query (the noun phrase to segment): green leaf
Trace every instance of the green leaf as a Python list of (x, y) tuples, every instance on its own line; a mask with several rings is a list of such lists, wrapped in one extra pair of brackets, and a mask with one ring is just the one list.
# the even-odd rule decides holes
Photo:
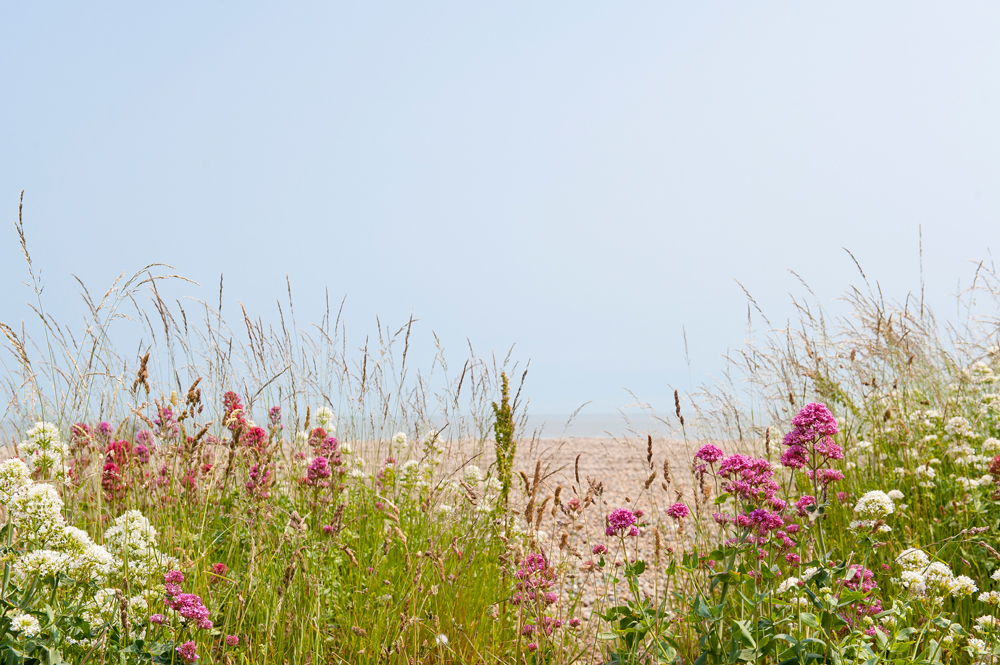
[(799, 620), (804, 624), (810, 627), (817, 629), (821, 628), (819, 621), (815, 615), (811, 613), (805, 612), (799, 613)]
[(714, 500), (714, 505), (720, 505), (726, 502), (730, 498), (731, 494), (728, 492), (724, 492), (716, 497)]

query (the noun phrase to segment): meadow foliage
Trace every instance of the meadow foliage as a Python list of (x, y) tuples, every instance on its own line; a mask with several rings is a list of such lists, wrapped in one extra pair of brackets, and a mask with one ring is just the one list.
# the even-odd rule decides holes
[[(4, 431), (13, 442), (0, 470), (2, 564), (0, 662), (7, 663), (741, 663), (989, 663), (1000, 659), (1000, 552), (1000, 354), (995, 316), (977, 317), (941, 340), (935, 320), (922, 305), (887, 306), (874, 296), (849, 293), (852, 313), (833, 327), (806, 306), (799, 327), (752, 336), (733, 364), (743, 379), (696, 394), (675, 405), (683, 467), (654, 457), (652, 434), (642, 463), (647, 472), (623, 506), (607, 503), (603, 481), (525, 457), (522, 404), (510, 398), (511, 363), (470, 357), (454, 375), (440, 351), (426, 374), (408, 368), (412, 321), (394, 331), (379, 326), (379, 347), (347, 354), (342, 323), (328, 314), (310, 331), (266, 328), (245, 315), (243, 342), (205, 302), (200, 329), (180, 306), (171, 309), (156, 290), (165, 277), (146, 270), (90, 303), (92, 320), (77, 339), (40, 312), (46, 342), (34, 356), (28, 337), (6, 326)], [(110, 326), (140, 291), (150, 291), (161, 328), (139, 314), (145, 346), (137, 357), (122, 357), (110, 346)], [(994, 294), (995, 276), (984, 275), (976, 295)]]

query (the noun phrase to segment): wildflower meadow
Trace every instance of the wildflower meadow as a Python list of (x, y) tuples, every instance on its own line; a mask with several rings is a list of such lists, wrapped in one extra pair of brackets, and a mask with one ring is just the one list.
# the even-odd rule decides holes
[[(10, 321), (4, 324), (4, 461), (0, 462), (3, 567), (0, 663), (19, 663), (512, 663), (843, 664), (1000, 662), (1000, 337), (996, 308), (1000, 281), (985, 269), (961, 302), (979, 307), (961, 326), (941, 325), (921, 303), (887, 304), (873, 293), (848, 292), (849, 314), (831, 319), (803, 303), (800, 322), (751, 334), (731, 361), (730, 381), (676, 397), (659, 418), (665, 430), (634, 435), (644, 476), (618, 503), (602, 478), (580, 473), (579, 463), (559, 469), (531, 456), (533, 435), (524, 426), (531, 375), (515, 360), (470, 355), (457, 364), (439, 352), (429, 367), (411, 367), (412, 320), (376, 331), (371, 345), (347, 352), (343, 321), (327, 311), (316, 325), (299, 326), (289, 302), (277, 329), (245, 315), (233, 329), (209, 303), (169, 304), (159, 293), (169, 275), (152, 265), (88, 302), (90, 318), (81, 332), (48, 318), (27, 247), (22, 244), (36, 294), (41, 338), (31, 339)], [(127, 323), (143, 330), (138, 353), (114, 346), (115, 330)], [(654, 437), (677, 453), (671, 461), (654, 454)]]

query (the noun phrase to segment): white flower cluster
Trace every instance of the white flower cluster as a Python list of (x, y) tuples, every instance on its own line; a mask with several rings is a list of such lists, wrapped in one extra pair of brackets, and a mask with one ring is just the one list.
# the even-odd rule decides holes
[(967, 644), (969, 651), (971, 651), (974, 656), (984, 656), (990, 653), (986, 643), (982, 639), (971, 637), (967, 638)]
[(484, 479), (482, 472), (478, 466), (474, 465), (467, 465), (463, 470), (463, 480), (470, 485), (474, 486)]
[(137, 584), (143, 587), (150, 587), (160, 582), (159, 576), (169, 568), (176, 567), (178, 561), (161, 553), (156, 546), (157, 531), (138, 510), (131, 510), (116, 518), (112, 526), (107, 529), (104, 535), (106, 546), (113, 558), (115, 571), (128, 579), (131, 585)]
[(982, 615), (975, 620), (975, 629), (979, 632), (994, 632), (1000, 629), (1000, 621), (995, 616), (989, 615)]
[(946, 432), (958, 438), (974, 438), (976, 434), (965, 417), (956, 416), (948, 420), (945, 426)]
[(919, 483), (919, 486), (927, 488), (933, 488), (935, 485), (933, 481), (937, 474), (936, 470), (929, 464), (925, 465), (919, 465), (914, 470), (915, 475), (926, 480)]
[(866, 493), (859, 499), (854, 508), (854, 512), (863, 518), (875, 520), (881, 519), (893, 513), (895, 508), (892, 499), (884, 492), (880, 490), (874, 490)]
[(324, 406), (316, 409), (313, 417), (317, 426), (322, 428), (332, 435), (335, 431), (334, 418), (334, 414), (332, 410)]
[(993, 455), (1000, 453), (1000, 440), (991, 437), (986, 439), (981, 446), (982, 452)]
[(37, 636), (40, 631), (40, 625), (37, 619), (29, 615), (23, 614), (15, 614), (11, 619), (10, 629), (14, 632), (18, 633), (25, 638), (29, 638)]
[(797, 591), (800, 580), (795, 577), (788, 577), (779, 584), (774, 593), (777, 595), (781, 595), (791, 590)]
[(972, 479), (965, 477), (956, 477), (955, 480), (965, 491), (970, 491), (970, 490), (985, 486), (991, 486), (993, 483), (993, 478), (989, 475), (984, 475), (976, 479)]
[[(11, 569), (14, 578), (21, 581), (63, 573), (78, 582), (90, 582), (102, 587), (86, 605), (85, 616), (97, 628), (95, 621), (116, 621), (120, 616), (120, 609), (115, 601), (117, 588), (127, 581), (135, 596), (129, 600), (137, 623), (145, 622), (146, 595), (153, 599), (162, 593), (159, 577), (166, 569), (177, 566), (176, 560), (160, 553), (155, 544), (156, 531), (139, 511), (130, 511), (117, 518), (104, 534), (106, 546), (96, 545), (85, 531), (67, 524), (62, 514), (63, 502), (52, 485), (32, 482), (27, 464), (18, 459), (11, 459), (0, 463), (0, 501), (7, 510), (11, 524), (15, 528), (22, 547), (27, 550), (13, 562)], [(27, 622), (21, 632), (27, 636), (32, 628)]]
[(26, 432), (26, 439), (19, 445), (19, 453), (26, 458), (27, 464), (33, 473), (38, 473), (44, 477), (65, 478), (65, 465), (64, 460), (69, 451), (68, 446), (61, 441), (59, 431), (55, 424), (44, 422), (36, 422), (34, 427)]
[(928, 556), (922, 550), (910, 548), (904, 551), (896, 558), (896, 562), (902, 567), (903, 571), (897, 581), (914, 596), (934, 595), (939, 602), (943, 596), (948, 595), (956, 597), (970, 596), (979, 591), (975, 581), (965, 575), (955, 576), (949, 566), (941, 562), (931, 562)]

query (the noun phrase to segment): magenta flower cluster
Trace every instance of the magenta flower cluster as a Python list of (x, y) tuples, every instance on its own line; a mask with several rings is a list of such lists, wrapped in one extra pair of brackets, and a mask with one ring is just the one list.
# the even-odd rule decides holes
[(744, 503), (759, 505), (768, 505), (777, 510), (784, 509), (785, 502), (775, 496), (781, 487), (772, 478), (774, 473), (770, 463), (766, 460), (738, 454), (734, 454), (722, 460), (717, 474), (728, 481), (723, 486), (724, 491), (731, 493)]
[(180, 585), (185, 580), (181, 571), (173, 570), (165, 574), (164, 579), (167, 596), (164, 600), (165, 604), (178, 613), (185, 619), (194, 623), (199, 628), (207, 630), (213, 627), (212, 621), (208, 618), (209, 612), (202, 602), (201, 598), (195, 594), (183, 593)]
[(619, 508), (612, 511), (607, 517), (606, 535), (610, 537), (619, 535), (638, 536), (639, 532), (637, 527), (638, 517), (633, 511), (623, 508)]
[(816, 467), (829, 460), (843, 459), (843, 449), (831, 439), (839, 432), (836, 420), (825, 405), (817, 403), (811, 403), (803, 407), (792, 420), (793, 429), (784, 437), (783, 444), (788, 447), (781, 457), (781, 463), (788, 468), (800, 469), (810, 464), (810, 446), (818, 459)]
[(699, 449), (695, 454), (694, 459), (703, 461), (709, 464), (714, 464), (720, 460), (725, 456), (721, 448), (713, 444), (706, 444)]
[(550, 566), (545, 556), (540, 553), (531, 553), (523, 559), (515, 575), (517, 592), (511, 598), (511, 603), (518, 604), (522, 602), (540, 600), (547, 604), (555, 603), (558, 599), (558, 595), (549, 590), (555, 583), (556, 573)]
[(192, 641), (187, 641), (176, 648), (176, 651), (181, 658), (187, 663), (192, 663), (197, 661), (199, 657), (196, 651), (196, 644)]
[(684, 503), (678, 502), (670, 506), (667, 510), (667, 515), (676, 520), (681, 520), (687, 517), (690, 513), (689, 508)]

